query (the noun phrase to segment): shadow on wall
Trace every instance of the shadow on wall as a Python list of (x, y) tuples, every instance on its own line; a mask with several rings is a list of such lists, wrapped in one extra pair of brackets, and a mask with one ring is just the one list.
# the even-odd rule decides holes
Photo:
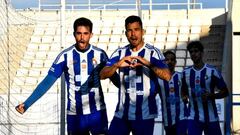
[[(200, 40), (204, 46), (204, 62), (215, 66), (217, 69), (221, 71), (222, 69), (223, 58), (224, 40), (225, 36), (226, 18), (226, 14), (228, 13), (226, 13), (212, 19), (211, 25), (207, 24), (205, 24), (201, 25), (201, 28), (200, 37), (194, 38), (192, 40), (191, 36), (193, 29), (190, 30), (190, 36), (188, 42), (183, 42), (177, 45), (176, 52), (178, 63), (179, 64), (179, 60), (181, 61), (182, 58), (186, 59), (185, 60), (184, 66), (188, 66), (192, 65), (192, 60), (191, 62), (190, 56), (187, 50), (186, 49), (187, 44), (192, 41), (195, 40)], [(179, 50), (180, 51), (186, 51), (186, 56), (185, 58), (178, 55)], [(181, 66), (181, 65), (177, 65), (177, 68)]]
[(203, 44), (205, 49), (204, 57), (204, 61), (217, 67), (217, 69), (222, 70), (223, 57), (224, 41), (225, 36), (226, 18), (226, 14), (228, 13), (226, 13), (212, 19), (212, 24), (209, 26), (203, 26), (200, 40)]

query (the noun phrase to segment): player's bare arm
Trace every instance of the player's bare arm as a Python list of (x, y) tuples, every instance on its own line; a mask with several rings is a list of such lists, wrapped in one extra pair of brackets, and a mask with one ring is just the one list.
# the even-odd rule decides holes
[(224, 88), (220, 89), (220, 91), (216, 93), (211, 93), (207, 91), (205, 91), (202, 95), (202, 100), (204, 101), (211, 100), (220, 99), (225, 97), (228, 96), (229, 93), (227, 88)]
[[(188, 103), (189, 95), (188, 97), (188, 92), (186, 87), (182, 87), (181, 90), (181, 96), (182, 100), (184, 103)], [(184, 84), (183, 83), (183, 85), (184, 85)]]
[(132, 58), (136, 58), (139, 62), (136, 64), (134, 65), (137, 66), (144, 65), (148, 67), (152, 70), (153, 70), (156, 75), (160, 78), (164, 80), (169, 81), (171, 78), (171, 74), (168, 68), (159, 68), (155, 66), (148, 61), (146, 59), (139, 56), (137, 56)]
[(167, 68), (162, 69), (155, 66), (150, 66), (153, 71), (154, 71), (157, 76), (164, 80), (169, 81), (171, 79), (171, 75), (169, 69)]

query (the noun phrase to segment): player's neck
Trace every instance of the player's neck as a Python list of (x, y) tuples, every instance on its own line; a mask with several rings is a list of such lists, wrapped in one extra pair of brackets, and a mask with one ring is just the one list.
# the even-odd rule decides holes
[(79, 48), (81, 47), (77, 44), (75, 44), (76, 49), (80, 52), (84, 53), (85, 52), (90, 48), (90, 44), (89, 44), (84, 48)]
[(201, 61), (197, 63), (193, 63), (195, 64), (193, 65), (196, 70), (199, 70), (203, 68), (205, 64), (203, 63), (205, 62)]
[(137, 52), (138, 51), (143, 47), (144, 43), (145, 42), (141, 42), (140, 44), (133, 46), (135, 45), (131, 45), (131, 48), (133, 52)]
[(175, 72), (174, 68), (172, 71), (170, 68), (170, 72), (172, 76)]

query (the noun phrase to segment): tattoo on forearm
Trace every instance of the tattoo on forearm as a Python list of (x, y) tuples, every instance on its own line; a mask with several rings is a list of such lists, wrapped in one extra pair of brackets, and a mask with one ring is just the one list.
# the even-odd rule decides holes
[(167, 72), (166, 73), (164, 69), (160, 69), (156, 67), (152, 67), (152, 69), (158, 77), (159, 77), (164, 80), (168, 80), (166, 81), (170, 80), (168, 73)]

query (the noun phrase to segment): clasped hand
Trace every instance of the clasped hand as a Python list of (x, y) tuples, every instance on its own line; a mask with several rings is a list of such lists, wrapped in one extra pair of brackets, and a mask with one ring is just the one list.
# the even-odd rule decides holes
[(148, 66), (150, 65), (150, 62), (149, 62), (145, 59), (139, 56), (127, 56), (123, 58), (118, 62), (117, 66), (118, 64), (118, 67), (126, 67), (135, 68), (139, 66), (145, 66), (143, 65)]
[(201, 97), (202, 97), (202, 101), (205, 102), (209, 100), (212, 100), (212, 93), (209, 92), (205, 90), (202, 94)]

